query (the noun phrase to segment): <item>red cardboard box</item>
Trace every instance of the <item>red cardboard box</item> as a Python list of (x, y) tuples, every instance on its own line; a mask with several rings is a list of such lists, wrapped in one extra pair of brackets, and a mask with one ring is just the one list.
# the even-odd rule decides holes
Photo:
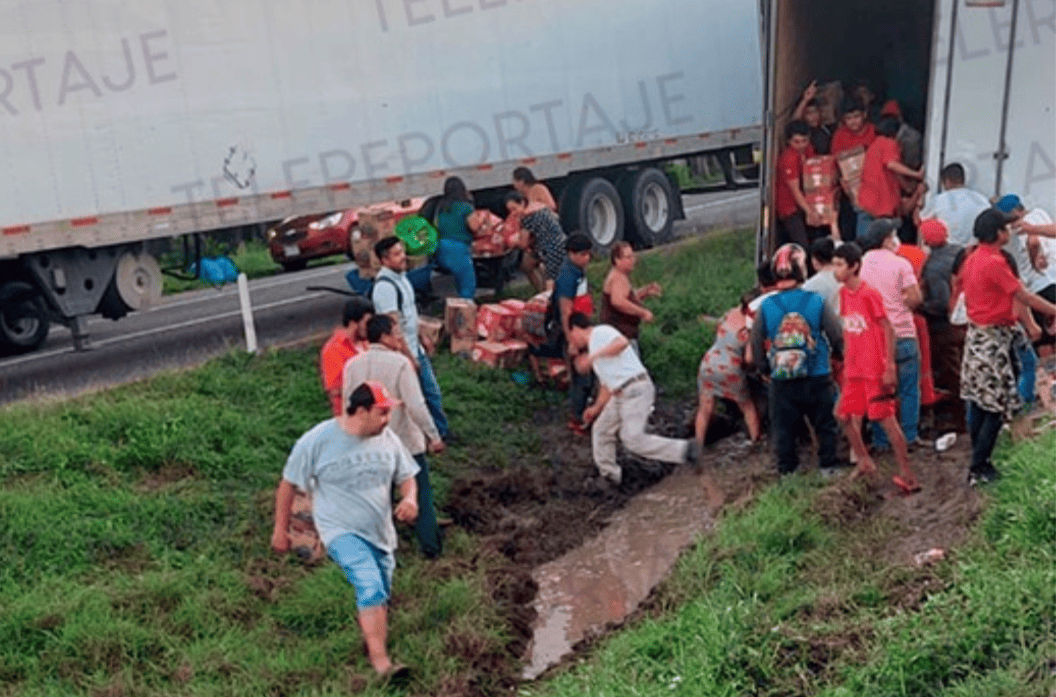
[(527, 304), (525, 301), (517, 299), (507, 299), (501, 301), (499, 304), (514, 312), (515, 314), (519, 315), (523, 313)]
[(506, 363), (503, 367), (510, 368), (514, 368), (520, 365), (524, 360), (527, 354), (528, 344), (523, 341), (513, 339), (502, 342), (505, 347), (504, 359)]
[(446, 298), (444, 327), (450, 338), (450, 349), (452, 353), (471, 353), (476, 337), (476, 320), (477, 308), (475, 303), (470, 299), (456, 298)]
[(835, 191), (831, 189), (824, 191), (814, 191), (805, 195), (806, 200), (809, 207), (814, 212), (821, 218), (828, 222), (835, 214)]
[(494, 232), (484, 236), (477, 237), (472, 241), (471, 252), (472, 256), (477, 257), (488, 257), (501, 256), (506, 253), (507, 249), (505, 238), (501, 232)]
[(865, 151), (863, 147), (859, 146), (850, 150), (840, 153), (836, 159), (842, 179), (847, 180), (853, 180), (860, 179), (864, 165)]
[(546, 339), (545, 326), (546, 314), (549, 302), (550, 292), (546, 291), (533, 297), (526, 303), (521, 315), (520, 338), (530, 343), (540, 343)]
[(476, 325), (477, 333), (480, 338), (498, 342), (513, 338), (516, 328), (516, 314), (511, 310), (499, 304), (484, 304), (477, 310)]
[(803, 188), (805, 192), (824, 191), (830, 190), (837, 184), (837, 174), (835, 160), (832, 156), (826, 155), (807, 159), (804, 164), (803, 173)]

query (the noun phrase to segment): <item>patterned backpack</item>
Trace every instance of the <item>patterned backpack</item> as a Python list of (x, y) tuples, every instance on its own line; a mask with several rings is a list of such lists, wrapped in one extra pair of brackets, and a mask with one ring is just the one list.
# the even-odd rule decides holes
[[(781, 300), (781, 295), (775, 295), (773, 300), (783, 314), (768, 348), (768, 356), (771, 372), (771, 378), (777, 380), (788, 380), (808, 377), (810, 373), (810, 363), (816, 350), (816, 344), (810, 324), (804, 316), (805, 308), (799, 308), (790, 311)], [(807, 295), (805, 299), (808, 303), (811, 297)]]

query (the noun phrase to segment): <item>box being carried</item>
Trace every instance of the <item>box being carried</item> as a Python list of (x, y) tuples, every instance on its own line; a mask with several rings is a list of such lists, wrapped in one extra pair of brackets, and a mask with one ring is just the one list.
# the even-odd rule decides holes
[(814, 191), (806, 194), (805, 197), (809, 208), (818, 216), (827, 222), (831, 220), (835, 215), (835, 190), (831, 189), (823, 191)]
[(491, 341), (503, 341), (513, 338), (516, 330), (516, 313), (500, 304), (484, 304), (478, 309), (476, 319), (476, 329), (479, 337)]
[(521, 314), (520, 331), (519, 338), (533, 344), (542, 343), (546, 338), (546, 331), (545, 324), (547, 311), (551, 295), (550, 291), (546, 291), (531, 298), (525, 305)]
[(836, 158), (842, 180), (856, 180), (860, 179), (864, 165), (865, 151), (864, 147), (860, 146), (840, 153)]
[(455, 298), (446, 298), (444, 326), (447, 333), (450, 337), (450, 352), (455, 353), (470, 353), (476, 340), (476, 305), (471, 299)]
[(805, 161), (803, 169), (803, 192), (827, 191), (832, 189), (837, 183), (837, 176), (835, 159), (829, 155), (811, 157)]

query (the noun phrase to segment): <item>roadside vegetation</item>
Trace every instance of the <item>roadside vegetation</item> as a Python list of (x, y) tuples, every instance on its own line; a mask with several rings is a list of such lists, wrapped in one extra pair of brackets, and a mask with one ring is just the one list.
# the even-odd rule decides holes
[[(251, 240), (240, 244), (228, 254), (237, 269), (245, 273), (249, 279), (262, 278), (280, 273), (283, 269), (272, 258), (266, 244), (258, 240)], [(212, 287), (208, 282), (200, 279), (177, 278), (169, 274), (163, 274), (163, 294), (168, 295), (193, 290)], [(324, 266), (347, 262), (346, 255), (332, 255), (308, 261), (308, 267)], [(182, 262), (182, 253), (169, 253), (162, 258), (161, 263), (163, 267), (171, 267)], [(207, 243), (202, 256), (225, 256), (225, 251), (221, 245)], [(189, 269), (177, 269), (178, 273), (189, 275)]]
[[(269, 551), (274, 489), (289, 449), (298, 436), (329, 413), (316, 374), (317, 346), (251, 355), (231, 354), (206, 365), (60, 403), (42, 401), (3, 407), (0, 417), (0, 695), (217, 695), (393, 694), (374, 680), (362, 651), (352, 591), (334, 564), (309, 568)], [(1056, 583), (1056, 436), (999, 449), (1004, 479), (986, 490), (987, 505), (966, 543), (932, 566), (894, 565), (871, 554), (876, 539), (892, 533), (867, 516), (839, 525), (827, 513), (827, 484), (818, 474), (786, 478), (725, 511), (713, 535), (699, 540), (645, 607), (623, 627), (538, 683), (515, 686), (522, 695), (949, 695), (1045, 696), (1054, 686)], [(403, 530), (389, 627), (391, 654), (416, 669), (407, 695), (507, 694), (520, 670), (522, 607), (531, 591), (496, 541), (455, 526), (437, 563), (423, 560)], [(641, 257), (639, 281), (662, 280), (666, 294), (654, 305), (657, 322), (642, 333), (643, 349), (665, 400), (692, 398), (698, 359), (713, 339), (714, 325), (699, 318), (720, 316), (752, 282), (752, 235), (742, 231), (688, 242)], [(562, 395), (520, 387), (506, 372), (481, 368), (444, 353), (436, 361), (449, 418), (466, 443), (430, 460), (439, 507), (478, 473), (501, 473), (515, 462), (545, 467), (539, 414), (562, 413)], [(607, 263), (590, 271), (596, 289)]]

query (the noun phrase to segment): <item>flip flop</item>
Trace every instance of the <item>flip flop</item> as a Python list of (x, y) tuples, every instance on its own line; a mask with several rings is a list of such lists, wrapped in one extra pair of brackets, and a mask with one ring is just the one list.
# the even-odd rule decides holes
[(897, 475), (893, 477), (892, 482), (906, 495), (910, 495), (921, 490), (921, 485), (917, 482), (908, 482), (900, 476)]

